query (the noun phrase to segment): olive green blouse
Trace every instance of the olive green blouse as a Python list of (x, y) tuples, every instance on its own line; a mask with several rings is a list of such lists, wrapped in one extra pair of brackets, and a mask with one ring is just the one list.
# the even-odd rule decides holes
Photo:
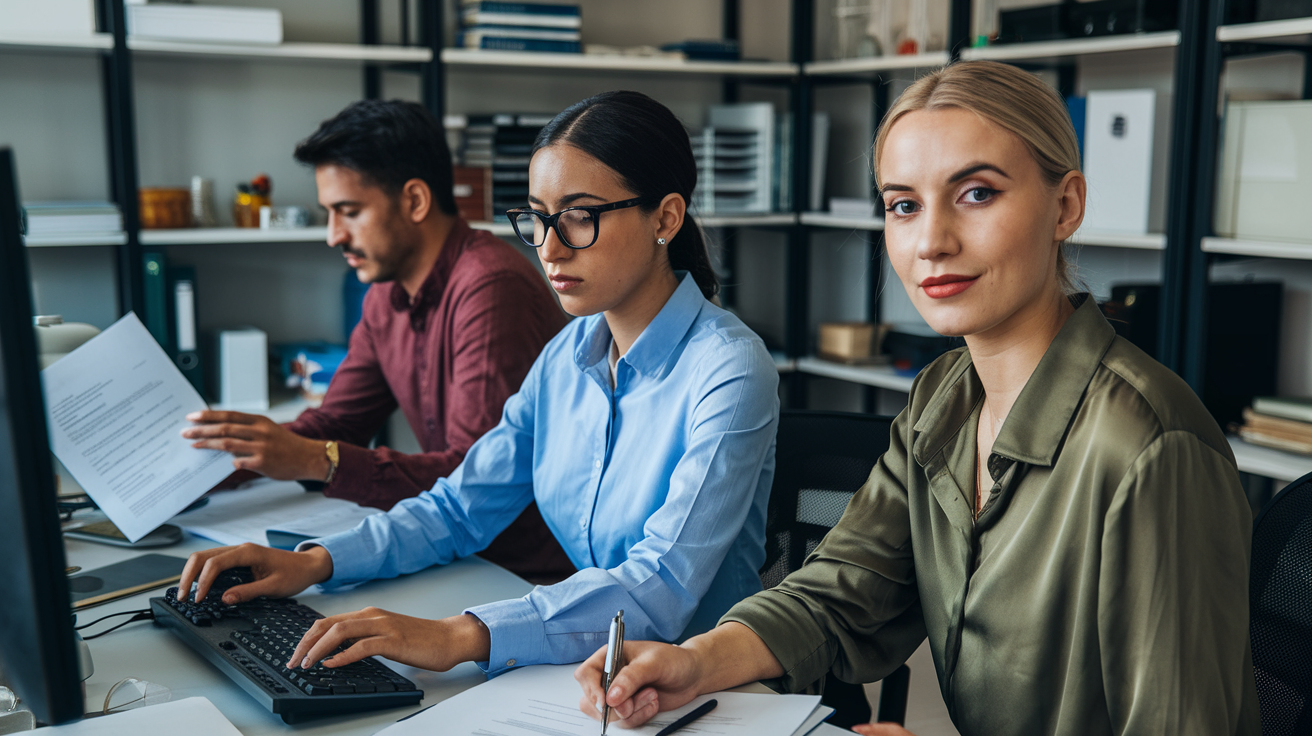
[(1114, 332), (1090, 298), (1083, 299), (1052, 343), (1012, 408), (993, 446), (987, 469), (995, 482), (977, 519), (974, 510), (976, 428), (984, 392), (965, 348), (947, 354), (922, 371), (891, 431), (891, 446), (807, 564), (776, 587), (741, 602), (721, 620), (744, 623), (765, 641), (786, 672), (770, 685), (779, 690), (802, 691), (830, 672), (846, 682), (876, 682), (905, 661), (927, 635), (948, 712), (962, 735), (1047, 734), (1259, 734), (1259, 725), (1248, 633), (1249, 547), (1252, 521), (1231, 450), (1214, 420), (1183, 381)]

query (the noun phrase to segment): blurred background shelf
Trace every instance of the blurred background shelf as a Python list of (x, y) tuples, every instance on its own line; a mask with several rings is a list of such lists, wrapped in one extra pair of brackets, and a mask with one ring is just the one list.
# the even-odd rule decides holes
[(1179, 45), (1181, 36), (1179, 31), (1132, 34), (1003, 45), (964, 49), (961, 53), (961, 59), (1007, 61), (1050, 59), (1152, 49), (1171, 48)]
[(1312, 243), (1299, 243), (1272, 241), (1245, 240), (1217, 237), (1204, 237), (1202, 241), (1202, 250), (1206, 252), (1261, 257), (1307, 260), (1312, 260)]
[(348, 44), (310, 43), (285, 43), (278, 45), (248, 45), (186, 42), (129, 37), (126, 43), (131, 51), (148, 54), (201, 56), (206, 57), (236, 57), (278, 59), (297, 59), (327, 61), (422, 63), (432, 60), (432, 50), (424, 47)]
[(901, 55), (848, 59), (829, 60), (806, 63), (803, 68), (806, 75), (817, 76), (876, 76), (884, 72), (929, 69), (945, 66), (951, 60), (947, 51), (939, 51), (910, 55)]
[(1265, 447), (1249, 443), (1233, 435), (1227, 437), (1235, 456), (1238, 469), (1242, 472), (1263, 476), (1287, 483), (1312, 471), (1312, 457), (1300, 455), (1272, 448)]
[(504, 67), (534, 70), (557, 70), (566, 69), (601, 72), (645, 73), (685, 75), (710, 75), (752, 77), (787, 77), (799, 75), (799, 64), (784, 62), (722, 61), (696, 61), (668, 58), (609, 55), (496, 51), (452, 48), (446, 48), (441, 51), (441, 61), (453, 68), (466, 67)]
[(290, 243), (327, 242), (327, 227), (313, 227), (286, 230), (250, 228), (197, 228), (141, 230), (140, 240), (143, 245), (189, 245), (255, 243)]
[(801, 214), (800, 219), (802, 224), (819, 227), (841, 229), (851, 229), (873, 231), (883, 231), (885, 221), (881, 218), (858, 218), (835, 215), (825, 212), (808, 212)]
[(89, 35), (46, 35), (8, 32), (0, 28), (0, 50), (11, 48), (15, 50), (44, 50), (67, 51), (107, 50), (113, 48), (113, 36), (107, 33), (97, 33)]
[(1270, 42), (1303, 44), (1312, 43), (1312, 17), (1260, 22), (1220, 26), (1217, 30), (1217, 40), (1221, 42)]
[(796, 359), (796, 372), (830, 378), (902, 392), (910, 392), (914, 378), (900, 375), (890, 366), (860, 366), (843, 364), (808, 356)]

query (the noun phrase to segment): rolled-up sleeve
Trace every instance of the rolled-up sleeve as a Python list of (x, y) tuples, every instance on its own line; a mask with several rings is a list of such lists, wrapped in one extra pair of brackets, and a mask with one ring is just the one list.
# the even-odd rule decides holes
[(533, 454), (535, 377), (540, 369), (540, 361), (533, 366), (521, 389), (506, 402), (500, 423), (472, 446), (463, 463), (447, 478), (439, 479), (432, 489), (397, 504), (387, 513), (370, 516), (352, 530), (324, 538), (303, 542), (297, 549), (315, 545), (327, 548), (334, 562), (333, 576), (322, 585), (330, 589), (378, 578), (391, 578), (480, 552), (533, 501)]
[(750, 628), (764, 641), (784, 669), (784, 677), (765, 683), (779, 692), (802, 692), (832, 670), (841, 679), (851, 682), (872, 682), (883, 678), (904, 662), (926, 636), (915, 579), (905, 477), (908, 471), (906, 410), (893, 423), (889, 449), (876, 464), (865, 484), (854, 496), (841, 519), (801, 567), (775, 587), (752, 596), (730, 610), (720, 623), (737, 622)]
[(1225, 734), (1258, 732), (1255, 685), (1252, 676), (1248, 621), (1248, 580), (1251, 516), (1233, 461), (1188, 432), (1174, 431), (1163, 434), (1142, 452), (1117, 490), (1106, 517), (1098, 593), (1098, 629), (1108, 713), (1116, 734)]
[(774, 440), (778, 419), (777, 370), (759, 342), (743, 340), (729, 342), (702, 365), (686, 450), (674, 466), (665, 501), (643, 524), (642, 538), (630, 548), (624, 561), (611, 569), (588, 568), (555, 585), (536, 588), (522, 599), (469, 608), (491, 631), (491, 658), (480, 665), (493, 676), (515, 665), (576, 662), (586, 658), (604, 644), (610, 618), (616, 610), (624, 609), (627, 638), (675, 641), (688, 626), (752, 508), (766, 499), (757, 498), (763, 466), (772, 468)]

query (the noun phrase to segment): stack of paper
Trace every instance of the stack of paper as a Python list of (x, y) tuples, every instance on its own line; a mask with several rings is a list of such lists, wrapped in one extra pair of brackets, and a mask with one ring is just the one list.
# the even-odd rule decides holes
[(120, 232), (123, 228), (121, 215), (117, 206), (109, 202), (38, 202), (26, 203), (23, 207), (26, 219), (26, 235), (31, 236), (42, 236)]
[(248, 542), (284, 549), (293, 549), (299, 542), (352, 529), (365, 517), (381, 512), (377, 509), (364, 507), (348, 501), (329, 498), (317, 493), (307, 493), (298, 483), (261, 480), (244, 489), (213, 494), (205, 507), (178, 516), (171, 521), (191, 533), (225, 545), (233, 545)]
[(127, 6), (127, 31), (129, 36), (183, 41), (275, 45), (282, 43), (283, 33), (281, 11), (274, 9), (168, 4), (133, 4)]
[[(380, 732), (379, 736), (428, 736), (437, 732), (449, 736), (544, 736), (596, 736), (600, 731), (600, 723), (583, 714), (578, 707), (581, 691), (573, 676), (575, 665), (542, 665), (515, 670), (459, 694)], [(820, 704), (818, 696), (723, 692), (697, 698), (683, 707), (662, 714), (638, 729), (612, 731), (630, 736), (650, 736), (713, 697), (719, 703), (713, 711), (682, 730), (680, 734), (722, 734), (729, 736), (801, 736), (815, 729), (833, 710)]]

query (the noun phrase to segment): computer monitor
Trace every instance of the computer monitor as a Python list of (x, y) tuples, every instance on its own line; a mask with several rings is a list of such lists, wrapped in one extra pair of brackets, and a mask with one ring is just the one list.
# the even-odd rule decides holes
[(32, 306), (26, 252), (20, 230), (20, 212), (12, 150), (0, 146), (0, 669), (4, 682), (13, 689), (38, 720), (51, 725), (82, 717), (84, 710), (65, 559), (56, 504), (56, 495), (32, 318)]

